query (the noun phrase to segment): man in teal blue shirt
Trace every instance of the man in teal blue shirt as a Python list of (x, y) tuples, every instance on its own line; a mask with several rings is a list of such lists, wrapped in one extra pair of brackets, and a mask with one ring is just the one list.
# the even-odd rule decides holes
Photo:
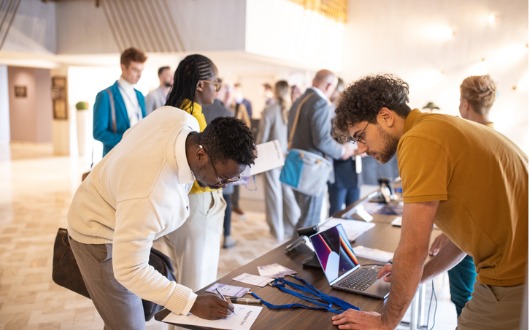
[(119, 79), (111, 86), (101, 91), (97, 94), (94, 106), (93, 133), (94, 139), (103, 143), (103, 156), (105, 156), (122, 138), (124, 132), (146, 116), (146, 111), (144, 95), (133, 87), (140, 79), (144, 64), (147, 58), (145, 53), (135, 48), (129, 48), (122, 52), (120, 59), (121, 69), (122, 73)]

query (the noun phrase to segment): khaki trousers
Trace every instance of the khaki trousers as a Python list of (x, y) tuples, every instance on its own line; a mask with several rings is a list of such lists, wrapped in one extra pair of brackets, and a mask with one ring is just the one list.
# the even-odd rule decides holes
[(523, 303), (525, 284), (510, 287), (490, 286), (482, 284), (477, 281), (475, 284), (471, 300), (467, 302), (458, 320), (457, 330), (478, 329), (519, 329), (522, 316)]
[[(210, 192), (197, 193), (189, 195), (190, 209), (190, 215), (181, 227), (163, 237), (163, 241), (167, 246), (169, 256), (175, 266), (177, 283), (196, 291), (213, 282), (217, 279), (217, 271), (220, 252), (220, 246), (224, 213), (226, 206), (221, 189)], [(156, 244), (155, 249), (161, 246)], [(163, 252), (167, 250), (162, 248)]]

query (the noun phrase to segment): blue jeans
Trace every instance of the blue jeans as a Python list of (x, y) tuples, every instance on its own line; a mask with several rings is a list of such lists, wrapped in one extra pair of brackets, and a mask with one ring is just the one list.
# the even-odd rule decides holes
[(360, 197), (360, 190), (358, 187), (354, 188), (340, 188), (330, 184), (328, 184), (329, 204), (330, 204), (329, 211), (329, 216), (332, 216), (339, 211), (343, 210), (347, 206), (357, 201)]
[(449, 279), (451, 300), (455, 305), (457, 313), (459, 317), (465, 305), (471, 298), (476, 277), (476, 269), (472, 257), (466, 254), (466, 257), (458, 264), (450, 270), (448, 271)]

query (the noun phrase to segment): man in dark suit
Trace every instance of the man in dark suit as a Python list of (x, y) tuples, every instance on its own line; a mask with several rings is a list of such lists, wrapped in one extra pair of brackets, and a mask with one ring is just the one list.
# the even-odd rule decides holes
[[(354, 153), (353, 144), (346, 144), (342, 145), (334, 140), (331, 135), (331, 104), (329, 100), (330, 96), (334, 93), (338, 80), (336, 76), (329, 70), (321, 70), (316, 73), (312, 83), (312, 87), (308, 88), (303, 95), (298, 98), (293, 104), (289, 112), (289, 125), (288, 123), (289, 135), (294, 128), (295, 131), (289, 147), (308, 151), (328, 158), (341, 159), (346, 159), (352, 157)], [(295, 191), (295, 196), (301, 211), (301, 216), (296, 226), (297, 229), (318, 224), (320, 220), (324, 195), (316, 196), (311, 196)], [(299, 117), (296, 129), (292, 125), (295, 118), (298, 107), (302, 102)]]
[(122, 73), (119, 79), (111, 86), (101, 91), (97, 94), (94, 106), (93, 133), (94, 139), (103, 143), (103, 157), (117, 144), (121, 141), (123, 133), (129, 128), (133, 126), (146, 116), (146, 109), (144, 95), (133, 87), (140, 79), (144, 64), (147, 58), (145, 53), (135, 48), (129, 48), (122, 52), (120, 59), (121, 69)]

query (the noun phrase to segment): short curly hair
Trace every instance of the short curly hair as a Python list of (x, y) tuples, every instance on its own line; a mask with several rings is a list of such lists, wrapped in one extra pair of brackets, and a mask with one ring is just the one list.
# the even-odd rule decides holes
[(230, 159), (235, 161), (239, 164), (248, 166), (255, 163), (256, 153), (255, 141), (249, 128), (240, 120), (230, 117), (220, 117), (213, 120), (200, 135), (199, 139), (200, 143), (208, 150), (208, 154), (214, 162), (221, 160), (221, 161)]
[(488, 75), (481, 76), (471, 76), (464, 79), (460, 87), (461, 97), (469, 102), (474, 112), (478, 114), (487, 115), (495, 100), (496, 94), (496, 85), (492, 78)]
[(346, 141), (348, 133), (348, 125), (366, 121), (374, 123), (381, 108), (385, 107), (395, 112), (401, 117), (406, 118), (411, 109), (407, 104), (408, 101), (409, 85), (399, 78), (390, 74), (381, 74), (379, 75), (367, 76), (355, 82), (344, 90), (342, 94), (341, 99), (336, 109), (336, 115), (334, 124), (335, 128), (334, 136), (341, 141)]

